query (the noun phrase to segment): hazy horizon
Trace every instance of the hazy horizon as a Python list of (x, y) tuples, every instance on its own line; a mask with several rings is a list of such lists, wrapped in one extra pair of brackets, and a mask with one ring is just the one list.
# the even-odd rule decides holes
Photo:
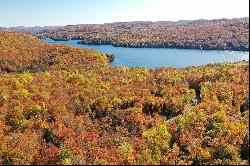
[(214, 20), (231, 19), (237, 19), (250, 18), (248, 17), (238, 17), (236, 18), (223, 18), (207, 19), (203, 19), (203, 18), (191, 20), (175, 20), (171, 21), (167, 20), (151, 21), (150, 20), (140, 21), (141, 20), (135, 21), (129, 21), (113, 22), (97, 23), (89, 23), (91, 24), (85, 23), (72, 24), (62, 25), (50, 25), (38, 26), (40, 25), (28, 26), (20, 25), (16, 26), (12, 26), (6, 27), (0, 26), (2, 28), (8, 28), (23, 27), (27, 28), (42, 27), (56, 27), (76, 25), (92, 25), (105, 24), (120, 23), (124, 23), (129, 22), (127, 23), (138, 22), (150, 22), (154, 23), (161, 22), (170, 22), (187, 21), (191, 21), (202, 20), (206, 20), (210, 21)]
[(210, 20), (228, 18), (226, 19), (249, 17), (249, 0), (188, 0), (190, 1), (182, 0), (113, 0), (38, 0), (0, 0), (0, 27), (15, 27), (20, 26), (31, 27), (38, 26), (42, 27), (47, 26), (61, 26), (83, 24), (98, 24), (118, 22), (146, 21), (150, 21), (154, 22), (159, 21), (197, 20), (202, 19)]

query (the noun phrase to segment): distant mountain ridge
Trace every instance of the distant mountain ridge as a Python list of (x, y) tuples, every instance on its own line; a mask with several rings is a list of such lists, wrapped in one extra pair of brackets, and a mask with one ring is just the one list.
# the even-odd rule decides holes
[(54, 30), (62, 28), (73, 27), (92, 26), (99, 25), (115, 27), (124, 26), (129, 26), (133, 27), (140, 26), (148, 27), (159, 26), (178, 26), (191, 25), (195, 25), (207, 23), (227, 23), (232, 21), (239, 22), (249, 22), (249, 17), (241, 17), (243, 18), (238, 18), (228, 19), (226, 18), (209, 20), (205, 19), (193, 20), (188, 20), (168, 21), (154, 21), (156, 22), (150, 21), (143, 21), (123, 22), (118, 22), (99, 24), (79, 24), (75, 25), (57, 26), (40, 26), (28, 27), (24, 26), (10, 27), (9, 28), (5, 27), (0, 27), (0, 31), (12, 31), (36, 33), (38, 34), (40, 33), (44, 33), (41, 31), (48, 30)]
[(13, 32), (22, 32), (36, 34), (40, 34), (46, 32), (46, 31), (56, 29), (62, 27), (60, 26), (45, 26), (43, 27), (39, 26), (31, 27), (19, 26), (17, 27), (10, 27), (8, 28), (4, 27), (0, 27), (0, 31)]

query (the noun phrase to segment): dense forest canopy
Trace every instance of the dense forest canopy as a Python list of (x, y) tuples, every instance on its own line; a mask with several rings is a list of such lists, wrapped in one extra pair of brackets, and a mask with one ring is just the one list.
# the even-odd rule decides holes
[[(36, 37), (26, 34), (5, 32), (0, 34), (0, 164), (154, 164), (249, 164), (249, 66), (248, 62), (228, 63), (185, 68), (186, 69), (166, 68), (160, 68), (149, 70), (142, 68), (110, 67), (106, 56), (99, 52), (60, 45), (49, 45), (40, 41)], [(245, 33), (243, 29), (240, 33)]]

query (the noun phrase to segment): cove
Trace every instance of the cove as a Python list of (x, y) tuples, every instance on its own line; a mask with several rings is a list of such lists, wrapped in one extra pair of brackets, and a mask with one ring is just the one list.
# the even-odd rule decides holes
[(249, 61), (249, 52), (231, 51), (202, 50), (188, 49), (180, 49), (158, 48), (135, 48), (115, 47), (111, 45), (89, 45), (77, 44), (78, 40), (60, 41), (56, 41), (49, 39), (42, 40), (50, 44), (62, 44), (80, 48), (84, 48), (97, 50), (109, 54), (113, 54), (116, 56), (114, 61), (110, 63), (111, 66), (115, 66), (138, 67), (143, 67), (151, 69), (159, 67), (170, 67), (183, 68), (193, 66), (199, 66), (209, 64), (221, 63), (226, 62), (235, 62), (244, 60)]

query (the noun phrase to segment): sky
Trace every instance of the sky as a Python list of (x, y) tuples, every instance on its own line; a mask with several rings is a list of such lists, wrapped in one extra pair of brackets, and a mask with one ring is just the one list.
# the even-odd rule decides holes
[(140, 21), (171, 21), (184, 20), (207, 19), (230, 18), (249, 17), (249, 0), (0, 0), (0, 27), (21, 26), (57, 26), (81, 24), (93, 24), (117, 22)]

